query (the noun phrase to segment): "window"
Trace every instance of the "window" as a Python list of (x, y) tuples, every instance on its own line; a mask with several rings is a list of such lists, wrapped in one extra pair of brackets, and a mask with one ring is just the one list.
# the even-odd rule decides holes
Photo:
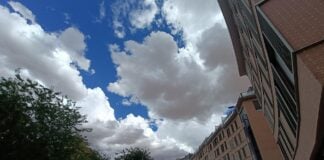
[(273, 107), (273, 102), (271, 101), (267, 92), (263, 91), (263, 94), (265, 98), (264, 101), (265, 105), (269, 105), (267, 106), (271, 107), (271, 112), (273, 116), (273, 109), (274, 105)]
[(267, 38), (264, 37), (264, 41), (268, 52), (272, 68), (274, 79), (275, 83), (276, 83), (279, 85), (284, 85), (282, 86), (283, 88), (281, 89), (286, 89), (289, 94), (293, 96), (295, 95), (295, 89), (293, 83), (294, 82), (292, 73), (290, 71), (289, 73), (285, 72), (281, 65), (280, 64), (280, 59), (277, 59), (276, 56), (277, 53), (274, 51), (272, 47), (269, 43), (267, 39)]
[(289, 110), (289, 108), (282, 98), (280, 93), (278, 91), (277, 95), (278, 107), (282, 114), (281, 114), (286, 120), (288, 124), (288, 125), (294, 134), (294, 136), (296, 136), (297, 128), (297, 113), (294, 111)]
[(242, 160), (243, 159), (241, 154), (241, 150), (238, 150), (239, 159)]
[(257, 12), (261, 29), (263, 32), (267, 37), (271, 43), (273, 45), (274, 49), (282, 59), (290, 71), (292, 71), (292, 55), (289, 50), (286, 46), (281, 40), (269, 23), (260, 8), (257, 8)]
[(248, 146), (244, 146), (242, 149), (243, 155), (245, 159), (247, 157), (246, 148)]
[(285, 144), (290, 151), (294, 151), (295, 146), (293, 144), (289, 138), (288, 134), (287, 134), (285, 129), (283, 127), (280, 121), (279, 122), (279, 135), (277, 136), (282, 137), (283, 141), (284, 139)]
[(216, 137), (213, 142), (214, 146), (216, 146), (218, 142), (218, 141), (217, 137)]
[(230, 148), (232, 149), (236, 148), (235, 147), (233, 139), (231, 139), (229, 143), (230, 143)]
[(238, 144), (237, 137), (236, 136), (234, 137), (235, 145), (238, 146), (239, 142)]
[(281, 149), (285, 159), (287, 160), (291, 158), (292, 157), (294, 153), (293, 154), (294, 150), (294, 147), (287, 136), (287, 135), (285, 131), (282, 127), (280, 120), (279, 122), (279, 127), (278, 142), (280, 149)]
[(266, 105), (265, 104), (264, 114), (266, 118), (266, 119), (269, 123), (271, 128), (273, 129), (274, 127), (274, 121), (273, 116), (269, 110), (270, 110), (270, 106)]
[(270, 83), (271, 85), (270, 81), (269, 74), (268, 70), (264, 70), (266, 69), (261, 65), (258, 66), (260, 66), (259, 69), (260, 67), (259, 71), (261, 74), (262, 81), (266, 83), (265, 84), (269, 87), (267, 88), (271, 88), (268, 86), (271, 86)]
[(237, 121), (235, 119), (234, 125), (235, 123), (235, 128), (238, 129)]
[(226, 159), (229, 160), (230, 160), (229, 154), (226, 154)]
[(224, 144), (222, 144), (221, 147), (221, 152), (224, 152), (225, 151), (224, 146)]
[(284, 159), (287, 160), (289, 159), (288, 155), (285, 150), (283, 146), (282, 142), (279, 138), (278, 144), (280, 148), (280, 151), (281, 149), (284, 156)]
[(241, 136), (241, 132), (242, 133), (241, 131), (238, 135), (239, 141), (241, 144), (243, 141), (243, 140)]
[(263, 69), (268, 70), (267, 62), (266, 61), (263, 54), (259, 53), (263, 51), (262, 50), (258, 42), (253, 40), (253, 48), (255, 55), (256, 59), (260, 61), (257, 62), (261, 62), (258, 64), (262, 65)]
[(226, 151), (227, 149), (227, 142), (225, 140), (224, 144)]

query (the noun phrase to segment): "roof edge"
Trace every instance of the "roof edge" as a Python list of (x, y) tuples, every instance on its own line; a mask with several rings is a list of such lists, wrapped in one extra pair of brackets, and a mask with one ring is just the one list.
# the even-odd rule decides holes
[(247, 74), (246, 72), (242, 50), (242, 46), (239, 37), (239, 33), (237, 28), (235, 24), (234, 18), (227, 0), (218, 0), (218, 2), (222, 12), (224, 18), (230, 35), (234, 51), (238, 67), (240, 77), (241, 76), (243, 76)]

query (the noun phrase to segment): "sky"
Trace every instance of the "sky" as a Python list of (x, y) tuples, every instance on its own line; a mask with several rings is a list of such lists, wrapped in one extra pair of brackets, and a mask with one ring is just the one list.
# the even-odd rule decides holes
[(24, 77), (32, 79), (65, 95), (75, 101), (82, 114), (87, 115), (88, 123), (83, 125), (94, 129), (86, 135), (91, 146), (101, 152), (111, 155), (128, 147), (141, 147), (149, 149), (153, 157), (157, 160), (172, 160), (194, 152), (206, 136), (210, 134), (220, 122), (225, 108), (235, 104), (240, 93), (246, 90), (250, 84), (246, 77), (239, 77), (232, 46), (225, 23), (216, 0), (199, 1), (195, 0), (87, 0), (79, 1), (49, 0), (36, 1), (32, 0), (14, 1), (0, 0), (0, 76), (8, 77), (13, 76), (18, 68)]

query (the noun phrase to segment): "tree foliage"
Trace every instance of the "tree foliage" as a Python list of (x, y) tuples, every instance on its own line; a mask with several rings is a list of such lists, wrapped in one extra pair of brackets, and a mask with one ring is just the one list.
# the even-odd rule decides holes
[(88, 147), (85, 139), (80, 133), (90, 131), (89, 129), (81, 128), (81, 124), (86, 122), (86, 117), (80, 114), (74, 102), (64, 96), (29, 79), (24, 79), (17, 75), (13, 78), (1, 78), (0, 83), (0, 159), (4, 160), (8, 159), (13, 160), (33, 160), (46, 159), (50, 160), (79, 159), (88, 159), (101, 159), (100, 154)]
[(152, 160), (154, 159), (150, 156), (150, 152), (148, 150), (136, 147), (134, 148), (129, 148), (125, 149), (119, 153), (117, 153), (117, 158), (116, 156), (115, 160)]

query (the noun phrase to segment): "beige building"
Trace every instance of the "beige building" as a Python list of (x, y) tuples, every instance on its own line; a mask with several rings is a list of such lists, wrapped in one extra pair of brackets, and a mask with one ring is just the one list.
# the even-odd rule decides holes
[[(274, 139), (272, 135), (265, 119), (263, 115), (260, 111), (260, 106), (255, 98), (254, 92), (252, 91), (242, 93), (236, 105), (228, 109), (228, 115), (222, 120), (222, 122), (209, 137), (207, 137), (197, 150), (192, 157), (192, 160), (246, 160), (267, 159), (271, 160), (274, 158), (281, 158), (280, 152), (275, 144)], [(272, 158), (267, 158), (270, 154)]]
[(324, 126), (324, 100), (323, 96), (324, 74), (324, 0), (319, 0), (218, 0), (227, 24), (234, 48), (240, 75), (247, 75), (250, 79), (257, 98), (260, 103), (268, 125), (277, 145), (280, 149), (283, 158), (289, 160), (324, 159), (323, 153), (324, 143), (324, 130), (320, 128)]

